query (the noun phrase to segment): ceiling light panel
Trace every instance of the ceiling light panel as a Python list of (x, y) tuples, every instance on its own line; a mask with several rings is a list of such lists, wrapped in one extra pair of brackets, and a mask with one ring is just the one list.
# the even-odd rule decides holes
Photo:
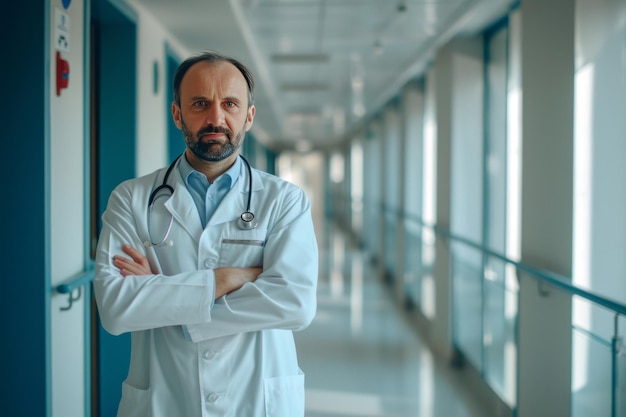
[(327, 63), (330, 58), (328, 54), (322, 53), (293, 53), (291, 54), (274, 54), (271, 56), (271, 60), (273, 63), (284, 64), (316, 64)]

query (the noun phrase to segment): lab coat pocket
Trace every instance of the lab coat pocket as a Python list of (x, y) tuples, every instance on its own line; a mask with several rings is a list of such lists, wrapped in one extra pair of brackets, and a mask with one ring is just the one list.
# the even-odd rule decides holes
[(304, 374), (300, 370), (298, 375), (286, 376), (264, 379), (264, 385), (265, 405), (266, 417), (304, 417)]
[(132, 386), (125, 381), (122, 386), (122, 398), (119, 407), (117, 417), (150, 417), (150, 389), (139, 389)]
[(220, 266), (229, 267), (262, 267), (263, 254), (265, 243), (265, 235), (260, 233), (252, 233), (248, 231), (244, 233), (235, 233), (222, 237), (220, 251)]

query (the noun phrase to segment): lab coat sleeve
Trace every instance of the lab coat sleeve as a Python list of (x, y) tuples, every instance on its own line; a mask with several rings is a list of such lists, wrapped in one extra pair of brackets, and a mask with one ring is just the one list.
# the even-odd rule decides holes
[[(128, 244), (141, 251), (146, 250), (137, 231), (137, 226), (145, 217), (145, 213), (133, 212), (133, 199), (144, 196), (133, 196), (133, 187), (126, 182), (116, 188), (110, 197), (107, 208), (102, 217), (103, 226), (99, 238), (96, 257), (96, 273), (93, 285), (99, 313), (103, 327), (109, 332), (115, 335), (127, 332), (210, 320), (210, 312), (213, 305), (215, 286), (214, 276), (212, 270), (192, 271), (169, 276), (157, 274), (123, 277), (120, 272), (112, 263), (113, 255), (128, 256), (122, 252), (122, 244)], [(146, 208), (145, 202), (134, 206)]]
[(316, 292), (318, 273), (318, 251), (311, 214), (311, 207), (303, 191), (298, 189), (290, 195), (284, 206), (275, 216), (279, 219), (268, 235), (263, 256), (263, 272), (255, 282), (246, 284), (238, 290), (228, 294), (216, 300), (211, 313), (211, 318), (204, 323), (187, 325), (187, 330), (190, 337), (195, 342), (246, 332), (270, 329), (300, 330), (308, 326), (314, 317), (316, 310)]

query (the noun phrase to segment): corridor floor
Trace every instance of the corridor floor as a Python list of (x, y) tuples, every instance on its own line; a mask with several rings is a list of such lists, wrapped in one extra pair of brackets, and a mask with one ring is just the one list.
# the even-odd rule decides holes
[(460, 381), (456, 371), (436, 360), (427, 346), (408, 323), (406, 318), (392, 302), (392, 295), (377, 276), (374, 266), (335, 228), (326, 226), (320, 237), (320, 273), (318, 293), (318, 312), (312, 324), (303, 331), (295, 333), (301, 367), (306, 375), (306, 417), (483, 417), (487, 416)]

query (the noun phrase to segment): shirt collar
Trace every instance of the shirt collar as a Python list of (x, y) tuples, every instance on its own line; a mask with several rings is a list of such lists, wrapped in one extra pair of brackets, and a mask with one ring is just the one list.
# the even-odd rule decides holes
[[(217, 178), (213, 183), (221, 182), (225, 179), (229, 180), (230, 184), (229, 188), (232, 188), (236, 182), (240, 174), (241, 166), (241, 158), (237, 157), (233, 165), (224, 173)], [(187, 160), (186, 156), (184, 153), (180, 159), (179, 171), (187, 186), (190, 187), (189, 180), (192, 175), (201, 175), (206, 181), (206, 176), (202, 173), (194, 169)]]

